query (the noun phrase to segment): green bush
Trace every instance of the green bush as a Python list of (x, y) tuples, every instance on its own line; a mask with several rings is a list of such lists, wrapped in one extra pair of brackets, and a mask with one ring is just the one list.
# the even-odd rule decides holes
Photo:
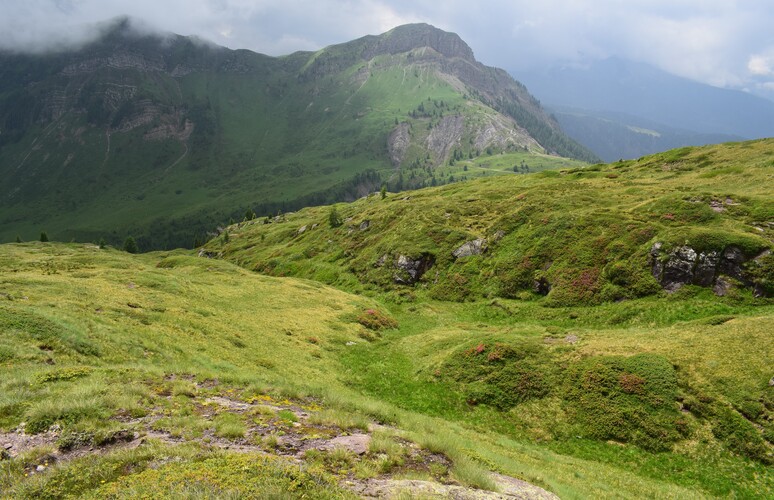
[(675, 405), (677, 394), (677, 381), (673, 366), (663, 356), (654, 354), (639, 354), (628, 358), (620, 357), (596, 357), (583, 360), (570, 367), (565, 381), (564, 392), (568, 412), (585, 435), (596, 439), (629, 442), (652, 451), (667, 451), (680, 436), (678, 428), (682, 426)]
[(371, 330), (377, 331), (389, 328), (397, 328), (398, 324), (394, 319), (375, 309), (367, 309), (357, 317), (357, 322)]
[(490, 344), (480, 343), (458, 351), (446, 362), (442, 371), (460, 384), (468, 404), (485, 404), (501, 410), (507, 410), (529, 400), (543, 398), (550, 393), (554, 376), (554, 367), (550, 362), (547, 352), (533, 340), (516, 344), (494, 342)]
[(766, 464), (774, 463), (768, 447), (762, 436), (753, 425), (733, 409), (720, 405), (715, 411), (715, 416), (712, 429), (713, 434), (718, 438), (726, 442), (730, 449), (748, 457)]
[(91, 368), (87, 367), (71, 367), (67, 368), (61, 368), (38, 374), (35, 378), (35, 383), (42, 384), (49, 382), (62, 381), (68, 381), (87, 376), (92, 372)]

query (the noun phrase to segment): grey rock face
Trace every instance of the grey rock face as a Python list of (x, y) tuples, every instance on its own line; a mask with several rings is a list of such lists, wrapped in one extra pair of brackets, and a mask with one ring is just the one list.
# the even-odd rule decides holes
[(486, 249), (486, 239), (482, 238), (467, 242), (462, 245), (453, 251), (452, 254), (456, 259), (469, 256), (482, 254)]
[(410, 125), (405, 122), (397, 125), (391, 133), (388, 139), (388, 152), (393, 166), (399, 167), (405, 158), (406, 153), (410, 144)]
[(743, 274), (742, 265), (746, 260), (741, 250), (736, 247), (730, 246), (723, 251), (723, 257), (720, 265), (719, 272), (727, 275), (741, 281), (746, 282), (745, 278)]
[(465, 120), (463, 116), (459, 115), (450, 115), (442, 118), (427, 137), (426, 145), (428, 149), (432, 151), (434, 156), (438, 161), (442, 161), (449, 156), (455, 146), (459, 145), (460, 141), (465, 129)]
[(431, 254), (422, 254), (420, 257), (416, 258), (403, 255), (399, 255), (394, 266), (398, 271), (393, 278), (395, 282), (401, 284), (414, 284), (423, 276), (425, 272), (431, 268), (435, 262), (435, 257)]
[[(687, 284), (693, 284), (705, 287), (712, 287), (716, 295), (721, 296), (726, 295), (736, 281), (746, 287), (753, 287), (753, 279), (744, 266), (751, 260), (755, 262), (763, 256), (767, 255), (768, 250), (754, 259), (750, 259), (744, 255), (741, 249), (735, 246), (728, 246), (722, 251), (715, 250), (698, 253), (692, 248), (688, 246), (679, 247), (668, 253), (663, 252), (663, 246), (660, 242), (654, 244), (650, 252), (652, 273), (664, 289), (674, 291)], [(756, 296), (761, 292), (755, 287)]]
[(693, 282), (694, 268), (698, 254), (691, 247), (681, 247), (672, 252), (669, 259), (664, 265), (661, 280), (662, 285), (666, 290), (674, 291), (686, 284)]
[(720, 253), (716, 251), (710, 251), (699, 254), (694, 274), (693, 284), (705, 287), (712, 286), (720, 259)]

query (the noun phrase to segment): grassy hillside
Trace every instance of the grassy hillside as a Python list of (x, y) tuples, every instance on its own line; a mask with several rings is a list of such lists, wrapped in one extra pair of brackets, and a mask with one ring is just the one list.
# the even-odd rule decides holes
[[(689, 300), (658, 298), (589, 308), (549, 309), (538, 303), (505, 300), (461, 305), (425, 300), (402, 304), (360, 298), (307, 281), (262, 277), (223, 262), (178, 253), (133, 255), (81, 245), (9, 244), (2, 246), (1, 362), (0, 441), (9, 442), (23, 428), (33, 441), (22, 454), (0, 462), (2, 489), (14, 496), (178, 494), (247, 494), (272, 488), (315, 496), (346, 497), (338, 482), (409, 478), (493, 487), (483, 470), (493, 470), (530, 481), (569, 499), (613, 494), (624, 497), (766, 496), (774, 487), (774, 478), (766, 465), (771, 451), (754, 425), (767, 425), (771, 408), (769, 378), (772, 308), (698, 293)], [(343, 452), (305, 452), (302, 474), (286, 470), (284, 434), (304, 444), (334, 433), (362, 433), (370, 421), (389, 426), (373, 435), (374, 450), (361, 457)], [(576, 397), (585, 380), (611, 380), (613, 393), (592, 392)], [(404, 438), (418, 443), (424, 452), (406, 448)], [(164, 492), (157, 490), (160, 477), (171, 486)], [(388, 328), (372, 331), (376, 317)], [(431, 460), (442, 460), (437, 468), (426, 469)]]
[(206, 231), (233, 218), (240, 221), (248, 208), (265, 215), (311, 205), (355, 199), (386, 184), (396, 190), (440, 184), (484, 174), (482, 170), (442, 169), (454, 156), (469, 159), (490, 153), (553, 154), (589, 159), (594, 156), (567, 138), (525, 89), (503, 72), (476, 63), (469, 48), (455, 35), (424, 25), (410, 26), (321, 50), (274, 58), (243, 50), (234, 51), (173, 35), (137, 35), (125, 20), (112, 27), (102, 38), (78, 51), (43, 55), (0, 54), (0, 174), (5, 180), (0, 191), (0, 241), (33, 240), (43, 230), (57, 240), (97, 241), (102, 237), (116, 245), (132, 233), (144, 249), (189, 246)]
[[(658, 294), (662, 288), (652, 274), (654, 245), (661, 242), (663, 250), (689, 246), (699, 252), (721, 252), (733, 246), (750, 259), (745, 265), (751, 279), (765, 293), (771, 294), (771, 250), (774, 239), (774, 207), (770, 192), (774, 162), (774, 139), (676, 150), (631, 161), (523, 175), (495, 177), (415, 192), (372, 196), (336, 208), (344, 224), (331, 228), (328, 207), (309, 208), (287, 216), (234, 225), (204, 248), (209, 252), (263, 273), (308, 277), (361, 292), (391, 291), (397, 296), (412, 297), (420, 292), (441, 300), (465, 301), (486, 297), (534, 299), (547, 294), (546, 303), (555, 306), (586, 305)], [(424, 272), (413, 287), (406, 288), (403, 261), (422, 262)], [(483, 241), (479, 254), (456, 257), (453, 253), (467, 242)]]
[[(14, 497), (251, 495), (260, 490), (339, 498), (387, 487), (449, 496), (457, 488), (509, 489), (514, 483), (492, 472), (524, 480), (565, 498), (616, 497), (637, 498), (769, 497), (774, 493), (771, 364), (774, 309), (771, 299), (753, 296), (752, 284), (733, 280), (722, 297), (706, 287), (687, 284), (667, 294), (651, 274), (650, 250), (657, 241), (665, 248), (690, 245), (701, 253), (732, 246), (752, 256), (771, 246), (771, 140), (672, 151), (635, 161), (527, 175), (511, 174), (408, 193), (375, 195), (350, 204), (316, 208), (232, 227), (203, 249), (204, 258), (187, 251), (133, 255), (88, 245), (28, 243), (0, 245), (0, 445), (13, 444), (0, 461), (0, 490)], [(488, 238), (484, 253), (453, 258), (450, 253), (478, 237)], [(763, 292), (771, 281), (769, 260), (748, 261)], [(419, 258), (426, 272), (411, 285), (408, 270), (394, 265)], [(343, 439), (368, 442), (359, 453), (341, 444)], [(535, 291), (535, 282), (552, 285), (546, 297)], [(591, 266), (599, 267), (599, 281), (588, 279)]]

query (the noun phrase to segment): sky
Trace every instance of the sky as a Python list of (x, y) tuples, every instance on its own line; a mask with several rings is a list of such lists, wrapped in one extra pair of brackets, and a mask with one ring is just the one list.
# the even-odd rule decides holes
[(141, 20), (144, 28), (197, 36), (231, 48), (244, 48), (271, 55), (283, 55), (299, 50), (315, 50), (331, 44), (341, 43), (369, 34), (379, 34), (401, 24), (421, 21), (458, 34), (470, 45), (479, 61), (514, 72), (541, 69), (554, 64), (580, 64), (613, 56), (647, 63), (674, 74), (717, 86), (746, 90), (774, 97), (774, 0), (497, 0), (476, 2), (455, 0), (87, 0), (0, 0), (0, 47), (15, 50), (46, 50), (81, 43), (98, 33), (95, 24), (124, 14)]

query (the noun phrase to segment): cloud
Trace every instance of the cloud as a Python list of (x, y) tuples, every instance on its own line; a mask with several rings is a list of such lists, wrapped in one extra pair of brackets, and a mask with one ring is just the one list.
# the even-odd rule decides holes
[(759, 76), (767, 76), (774, 75), (774, 56), (766, 55), (751, 55), (748, 61), (747, 68), (752, 75)]
[(467, 0), (282, 0), (109, 0), (1, 0), (0, 5), (0, 47), (18, 50), (43, 50), (73, 46), (98, 36), (94, 24), (123, 14), (144, 20), (158, 30), (198, 36), (232, 48), (246, 48), (276, 56), (299, 50), (313, 50), (370, 34), (378, 34), (403, 23), (423, 21), (458, 34), (470, 45), (481, 62), (512, 70), (541, 67), (558, 62), (581, 63), (585, 60), (613, 56), (642, 61), (680, 75), (716, 85), (744, 86), (771, 69), (771, 28), (774, 24), (774, 9), (769, 0), (730, 2), (726, 0), (626, 0), (489, 0), (473, 4)]

